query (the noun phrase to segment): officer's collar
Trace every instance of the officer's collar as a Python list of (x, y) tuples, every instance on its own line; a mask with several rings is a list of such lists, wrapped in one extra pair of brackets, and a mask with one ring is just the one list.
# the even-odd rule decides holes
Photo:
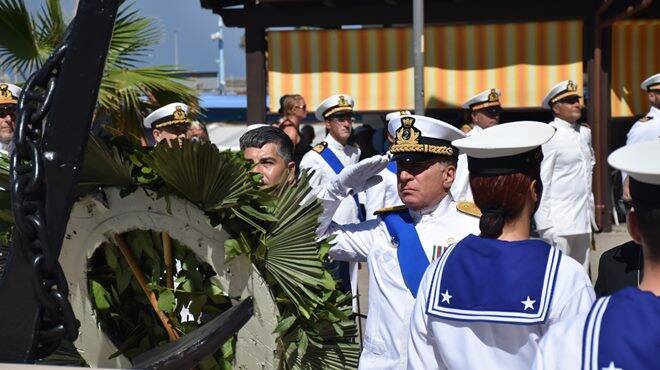
[(554, 122), (561, 126), (563, 126), (569, 128), (574, 128), (580, 124), (576, 122), (577, 123), (573, 124), (560, 118), (555, 116), (554, 118)]
[(414, 223), (418, 223), (424, 218), (432, 217), (435, 215), (440, 215), (444, 214), (447, 209), (451, 206), (453, 199), (450, 193), (447, 193), (445, 197), (438, 203), (420, 211), (409, 210)]
[(344, 150), (344, 148), (348, 145), (343, 145), (333, 138), (331, 134), (328, 133), (326, 136), (325, 141), (328, 145), (330, 148), (335, 149), (340, 151)]
[(656, 106), (651, 106), (650, 113), (649, 111), (649, 116), (651, 116), (656, 119), (660, 118), (660, 109), (655, 107)]

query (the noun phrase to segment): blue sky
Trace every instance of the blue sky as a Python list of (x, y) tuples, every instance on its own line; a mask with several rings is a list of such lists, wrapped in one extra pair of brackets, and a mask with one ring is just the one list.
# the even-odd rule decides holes
[[(209, 10), (201, 8), (199, 0), (140, 0), (133, 2), (133, 7), (139, 10), (142, 15), (157, 19), (162, 31), (162, 39), (160, 44), (156, 46), (151, 56), (144, 63), (149, 65), (162, 64), (174, 64), (174, 31), (178, 36), (179, 63), (181, 67), (193, 71), (217, 71), (216, 60), (218, 56), (217, 42), (210, 39), (210, 35), (218, 30), (218, 17)], [(225, 71), (226, 77), (245, 77), (245, 55), (243, 50), (239, 48), (239, 41), (245, 30), (234, 28), (224, 28), (225, 52)], [(45, 3), (40, 0), (25, 0), (29, 10), (37, 10)], [(71, 15), (75, 0), (61, 0), (65, 13)]]

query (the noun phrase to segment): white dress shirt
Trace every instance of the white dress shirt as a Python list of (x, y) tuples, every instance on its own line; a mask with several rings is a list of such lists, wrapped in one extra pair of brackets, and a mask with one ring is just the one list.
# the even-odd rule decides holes
[(530, 370), (537, 352), (538, 342), (549, 328), (581, 312), (588, 312), (595, 298), (591, 282), (582, 267), (574, 260), (565, 256), (560, 259), (554, 291), (545, 323), (525, 325), (520, 324), (446, 320), (427, 314), (427, 304), (437, 260), (428, 268), (422, 280), (412, 314), (410, 326), (408, 346), (408, 369), (421, 370), (447, 369), (458, 370), (486, 369), (491, 370)]
[[(637, 143), (660, 139), (660, 109), (656, 108), (652, 106), (648, 114), (639, 120), (632, 126), (627, 135), (626, 145), (629, 145)], [(622, 180), (625, 181), (627, 174), (622, 171)]]
[[(406, 365), (406, 345), (409, 321), (414, 301), (414, 297), (405, 284), (398, 261), (397, 250), (383, 221), (379, 218), (358, 224), (344, 225), (332, 224), (329, 231), (335, 234), (334, 244), (329, 253), (334, 259), (352, 261), (368, 261), (369, 275), (369, 308), (359, 369), (403, 369)], [(448, 195), (434, 208), (421, 212), (410, 211), (424, 251), (430, 261), (434, 252), (456, 242), (471, 233), (478, 233), (478, 218), (458, 212), (453, 198)]]
[(535, 215), (536, 226), (540, 230), (552, 230), (557, 235), (571, 235), (591, 233), (592, 227), (596, 228), (594, 209), (594, 199), (592, 191), (592, 176), (595, 160), (591, 137), (591, 130), (583, 125), (569, 123), (556, 117), (550, 124), (558, 130), (551, 140), (542, 146), (544, 157), (541, 166), (541, 177), (543, 184), (543, 191), (539, 208)]
[[(321, 156), (320, 154), (310, 149), (303, 157), (300, 163), (300, 170), (315, 171), (314, 174), (310, 179), (310, 185), (315, 194), (319, 192), (323, 187), (327, 183), (336, 176), (334, 171)], [(331, 150), (343, 165), (344, 167), (358, 162), (360, 155), (360, 149), (352, 145), (343, 145), (337, 142), (329, 133), (324, 140), (328, 146), (326, 150)], [(342, 202), (333, 217), (333, 221), (341, 224), (354, 223), (359, 222), (358, 213), (358, 209), (355, 200), (351, 197), (347, 197)]]
[(373, 213), (381, 208), (395, 206), (403, 204), (399, 196), (397, 186), (397, 174), (393, 172), (390, 169), (386, 168), (377, 175), (382, 176), (382, 181), (379, 183), (369, 188), (365, 191), (366, 199), (365, 207), (367, 220), (375, 219), (378, 217)]

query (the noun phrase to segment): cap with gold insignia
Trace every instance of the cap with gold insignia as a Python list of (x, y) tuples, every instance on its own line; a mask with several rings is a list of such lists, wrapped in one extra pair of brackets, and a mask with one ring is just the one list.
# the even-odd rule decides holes
[(398, 117), (406, 115), (411, 115), (412, 113), (408, 110), (399, 110), (401, 111), (396, 111), (388, 113), (385, 117), (386, 124), (387, 123), (388, 123), (395, 118)]
[(660, 161), (656, 160), (660, 157), (660, 139), (628, 145), (623, 147), (610, 154), (608, 158), (608, 163), (613, 167), (627, 173), (630, 178), (630, 191), (634, 207), (637, 208), (655, 209), (660, 208)]
[(494, 126), (468, 137), (454, 141), (451, 143), (468, 156), (468, 167), (470, 174), (481, 176), (497, 176), (518, 173), (539, 165), (543, 157), (541, 145), (549, 141), (555, 133), (554, 127), (545, 123), (532, 121), (518, 121)]
[(189, 106), (183, 103), (176, 102), (166, 105), (154, 111), (145, 118), (144, 122), (144, 126), (148, 128), (157, 129), (176, 124), (190, 124), (190, 120), (188, 116), (189, 112)]
[(501, 106), (500, 100), (500, 93), (499, 89), (493, 88), (484, 91), (474, 96), (462, 105), (463, 109), (477, 110), (497, 106)]
[(390, 152), (394, 155), (392, 160), (409, 162), (414, 161), (424, 161), (429, 159), (434, 156), (441, 155), (457, 158), (459, 152), (450, 144), (454, 140), (465, 137), (464, 133), (450, 124), (439, 120), (423, 116), (416, 115), (398, 116), (391, 120), (388, 125), (388, 132), (394, 139), (394, 143), (390, 148)]
[(15, 85), (7, 83), (0, 83), (0, 105), (17, 104), (22, 89)]
[(542, 102), (542, 108), (550, 109), (552, 105), (558, 101), (567, 97), (573, 96), (582, 97), (578, 93), (578, 87), (576, 83), (571, 80), (567, 80), (559, 83), (552, 88), (544, 98)]
[(315, 117), (320, 121), (324, 121), (331, 116), (340, 113), (346, 114), (347, 113), (352, 113), (355, 104), (354, 100), (351, 96), (344, 94), (338, 94), (329, 97), (322, 101), (317, 109), (315, 113)]
[(649, 77), (645, 80), (642, 82), (640, 86), (642, 90), (645, 90), (650, 92), (652, 91), (660, 93), (660, 73), (658, 73), (654, 75)]

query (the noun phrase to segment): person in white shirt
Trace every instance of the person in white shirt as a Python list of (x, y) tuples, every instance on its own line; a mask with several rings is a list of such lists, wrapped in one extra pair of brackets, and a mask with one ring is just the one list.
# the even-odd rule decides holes
[(611, 295), (600, 298), (588, 313), (583, 313), (550, 329), (540, 343), (535, 369), (558, 370), (651, 370), (658, 369), (658, 354), (660, 347), (660, 230), (660, 164), (660, 140), (628, 145), (613, 152), (608, 159), (610, 166), (628, 172), (630, 179), (630, 190), (633, 206), (628, 215), (628, 230), (633, 239), (643, 247), (643, 276), (639, 287), (628, 287)]
[(22, 90), (18, 86), (7, 83), (0, 83), (0, 153), (9, 156), (11, 151), (13, 134), (16, 122), (16, 113), (18, 100)]
[[(337, 94), (329, 97), (321, 102), (315, 113), (317, 119), (325, 122), (325, 126), (328, 133), (325, 140), (304, 155), (300, 163), (300, 170), (311, 174), (310, 183), (313, 193), (317, 193), (346, 166), (357, 163), (360, 157), (360, 149), (355, 145), (349, 143), (353, 124), (355, 120), (353, 111), (355, 103), (351, 96), (344, 94)], [(358, 267), (356, 263), (331, 262), (328, 266), (334, 278), (341, 282), (341, 291), (357, 295)], [(333, 217), (334, 221), (342, 224), (359, 222), (365, 219), (357, 194), (343, 200)], [(357, 298), (353, 302), (354, 311), (357, 312)]]
[[(499, 89), (493, 88), (481, 92), (468, 100), (462, 106), (470, 117), (471, 127), (467, 132), (467, 137), (500, 123), (501, 104), (500, 99), (501, 94)], [(467, 169), (467, 157), (462, 153), (459, 157), (459, 170), (457, 171), (456, 178), (452, 187), (451, 191), (455, 199), (462, 201), (466, 201), (471, 202), (473, 198), (469, 184), (469, 173)]]
[(451, 369), (528, 370), (532, 366), (538, 342), (549, 328), (573, 315), (588, 310), (595, 297), (589, 278), (578, 263), (543, 241), (530, 239), (531, 218), (543, 190), (540, 180), (541, 145), (549, 140), (556, 130), (542, 122), (511, 122), (451, 143), (467, 155), (475, 203), (482, 211), (479, 235), (469, 235), (450, 248), (425, 271), (411, 316), (408, 345), (408, 369)]
[(571, 79), (560, 83), (553, 87), (543, 100), (542, 107), (551, 109), (555, 118), (549, 124), (558, 130), (552, 139), (542, 147), (544, 157), (541, 167), (541, 177), (544, 188), (539, 209), (534, 216), (538, 232), (545, 240), (561, 249), (565, 253), (583, 265), (585, 270), (589, 271), (589, 256), (592, 228), (596, 229), (594, 207), (594, 197), (592, 191), (592, 176), (595, 160), (591, 137), (591, 129), (577, 122), (581, 117), (582, 107), (576, 85)]
[[(648, 114), (636, 121), (627, 134), (627, 138), (626, 145), (629, 145), (641, 142), (660, 139), (660, 72), (643, 81), (640, 86), (642, 90), (646, 91), (650, 105), (650, 109)], [(630, 198), (629, 188), (626, 174), (622, 172), (623, 188), (623, 198), (628, 201)]]
[[(390, 161), (387, 167), (378, 174), (383, 178), (381, 182), (365, 190), (366, 200), (365, 204), (366, 220), (378, 218), (374, 213), (378, 210), (387, 206), (397, 206), (403, 204), (399, 196), (397, 188), (397, 170), (396, 161)], [(402, 110), (389, 113), (386, 115), (385, 120), (387, 124), (395, 118), (406, 115), (411, 115), (411, 111)], [(387, 139), (390, 145), (395, 141), (392, 136), (387, 133)]]
[[(450, 145), (451, 140), (465, 136), (461, 131), (444, 122), (423, 116), (408, 115), (395, 118), (388, 126), (388, 130), (395, 140), (390, 150), (398, 166), (398, 191), (404, 205), (380, 210), (378, 219), (356, 224), (331, 224), (327, 231), (319, 233), (334, 236), (329, 255), (336, 260), (368, 261), (369, 275), (369, 307), (362, 352), (359, 365), (359, 369), (403, 369), (406, 365), (406, 340), (410, 315), (420, 280), (427, 266), (449, 245), (478, 229), (478, 209), (461, 206), (462, 213), (449, 192), (456, 169), (457, 150)], [(386, 166), (389, 160), (388, 156), (376, 156), (344, 169), (340, 175), (325, 188), (329, 190), (322, 199), (334, 197), (339, 200), (351, 192), (363, 189), (362, 183), (374, 177)], [(379, 162), (381, 166), (374, 166), (371, 171), (364, 168), (371, 162)], [(365, 181), (354, 181), (354, 176)]]

